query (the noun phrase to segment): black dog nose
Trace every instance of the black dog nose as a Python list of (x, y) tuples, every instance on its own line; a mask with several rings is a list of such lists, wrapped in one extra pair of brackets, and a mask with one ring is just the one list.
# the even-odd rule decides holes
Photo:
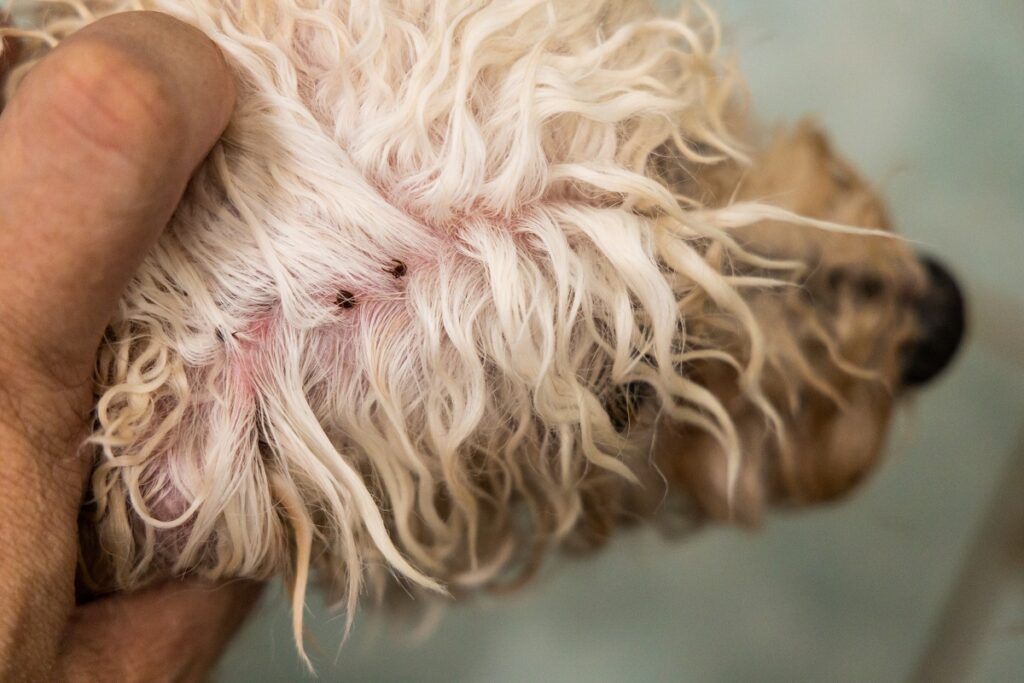
[(934, 378), (950, 363), (961, 343), (965, 329), (965, 307), (963, 295), (955, 279), (947, 269), (930, 257), (921, 257), (929, 279), (927, 291), (914, 303), (922, 335), (904, 350), (902, 373), (903, 386), (909, 387), (923, 384)]

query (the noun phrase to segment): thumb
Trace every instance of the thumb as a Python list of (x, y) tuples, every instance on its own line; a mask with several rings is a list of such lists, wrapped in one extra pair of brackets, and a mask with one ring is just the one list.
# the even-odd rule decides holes
[(163, 14), (136, 12), (106, 17), (68, 38), (30, 71), (0, 116), (0, 425), (5, 486), (0, 487), (0, 530), (5, 558), (0, 570), (0, 679), (12, 671), (36, 681), (53, 663), (66, 620), (72, 611), (82, 459), (72, 458), (89, 410), (92, 367), (100, 336), (127, 282), (166, 224), (193, 171), (225, 127), (234, 103), (234, 85), (219, 50), (201, 33)]
[(34, 369), (53, 370), (73, 377), (90, 369), (99, 338), (125, 285), (166, 224), (194, 170), (225, 128), (234, 103), (234, 85), (220, 51), (200, 32), (168, 16), (151, 12), (131, 12), (109, 16), (71, 35), (28, 74), (0, 117), (0, 184), (5, 198), (0, 204), (0, 250), (6, 271), (0, 279), (0, 301), (5, 311), (0, 340)]

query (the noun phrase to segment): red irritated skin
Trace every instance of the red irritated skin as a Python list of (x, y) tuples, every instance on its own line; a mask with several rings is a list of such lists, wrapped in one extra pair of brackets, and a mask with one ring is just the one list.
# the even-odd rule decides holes
[[(162, 14), (129, 13), (102, 20), (68, 39), (38, 64), (0, 115), (0, 226), (0, 311), (0, 458), (5, 469), (0, 504), (0, 679), (15, 681), (70, 680), (202, 680), (258, 595), (258, 586), (244, 581), (221, 587), (175, 582), (132, 595), (116, 595), (76, 606), (77, 520), (88, 462), (75, 454), (91, 407), (91, 372), (99, 340), (124, 286), (171, 215), (192, 172), (223, 130), (234, 104), (234, 85), (220, 53), (201, 33)], [(0, 64), (11, 65), (13, 54), (5, 51)]]

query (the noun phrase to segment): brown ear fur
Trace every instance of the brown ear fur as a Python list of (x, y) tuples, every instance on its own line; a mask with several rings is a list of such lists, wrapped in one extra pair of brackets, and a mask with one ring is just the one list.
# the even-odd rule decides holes
[[(775, 363), (770, 366), (772, 402), (789, 407), (782, 415), (786, 436), (780, 441), (760, 413), (744, 401), (736, 386), (736, 373), (717, 364), (694, 367), (695, 374), (729, 407), (744, 444), (744, 463), (732, 500), (728, 494), (724, 453), (711, 437), (694, 429), (662, 424), (658, 429), (658, 464), (671, 484), (691, 497), (708, 517), (752, 526), (759, 521), (767, 504), (802, 504), (829, 501), (846, 495), (873, 470), (883, 443), (893, 405), (898, 368), (895, 347), (914, 330), (898, 303), (907, 292), (923, 285), (920, 267), (910, 250), (900, 241), (793, 228), (764, 221), (735, 232), (747, 248), (762, 255), (803, 261), (810, 267), (790, 292), (757, 297), (752, 305), (765, 328), (780, 332), (769, 339)], [(791, 130), (778, 131), (747, 169), (731, 162), (682, 180), (714, 206), (736, 200), (766, 201), (811, 218), (868, 228), (890, 229), (888, 215), (877, 193), (834, 150), (824, 134), (809, 120)], [(826, 344), (814, 330), (798, 330), (809, 322), (830, 339)], [(786, 346), (796, 343), (804, 347), (803, 353), (790, 353)], [(803, 375), (803, 386), (797, 387), (796, 374)], [(892, 337), (878, 337), (883, 328)]]

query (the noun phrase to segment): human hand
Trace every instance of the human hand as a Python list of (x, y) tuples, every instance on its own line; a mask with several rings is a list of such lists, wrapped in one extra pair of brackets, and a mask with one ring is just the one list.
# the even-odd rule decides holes
[(256, 599), (259, 586), (244, 581), (213, 588), (181, 582), (76, 606), (74, 584), (78, 548), (77, 519), (90, 462), (79, 447), (90, 423), (92, 371), (100, 338), (125, 284), (167, 223), (192, 173), (226, 127), (235, 99), (234, 83), (219, 50), (198, 31), (162, 14), (137, 12), (104, 18), (68, 38), (30, 72), (0, 117), (0, 468), (0, 680), (194, 680), (206, 674)]

